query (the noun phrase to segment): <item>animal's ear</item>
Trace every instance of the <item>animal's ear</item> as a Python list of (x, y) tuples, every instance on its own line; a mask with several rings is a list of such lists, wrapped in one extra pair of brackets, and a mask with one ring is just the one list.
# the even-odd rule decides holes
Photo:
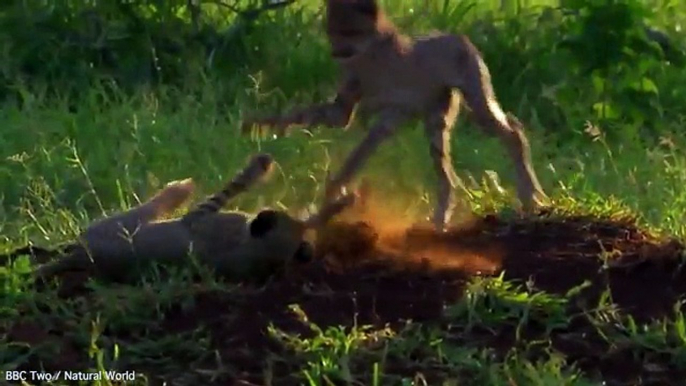
[(372, 16), (376, 16), (379, 12), (379, 8), (376, 0), (359, 0), (354, 3), (355, 5), (355, 9), (361, 13)]
[(250, 236), (256, 238), (261, 238), (277, 226), (278, 218), (278, 213), (273, 210), (263, 210), (252, 220), (249, 226)]
[(294, 256), (293, 257), (296, 262), (305, 264), (311, 262), (314, 258), (314, 249), (310, 242), (302, 241), (299, 246)]

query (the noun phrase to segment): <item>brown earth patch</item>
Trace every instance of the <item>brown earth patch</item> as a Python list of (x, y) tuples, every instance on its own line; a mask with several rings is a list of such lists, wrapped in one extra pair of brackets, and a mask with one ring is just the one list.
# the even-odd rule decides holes
[[(485, 216), (440, 234), (426, 228), (368, 213), (357, 213), (330, 225), (319, 234), (317, 249), (320, 260), (258, 290), (229, 294), (212, 291), (198, 291), (193, 308), (173, 307), (157, 327), (160, 333), (177, 334), (203, 326), (210, 334), (212, 347), (230, 367), (228, 373), (218, 379), (217, 385), (228, 381), (264, 384), (263, 373), (269, 354), (285, 355), (286, 350), (267, 335), (269, 323), (287, 332), (297, 332), (306, 336), (311, 333), (287, 306), (297, 303), (311, 321), (320, 326), (387, 325), (399, 327), (406, 321), (443, 325), (443, 307), (459, 300), (467, 279), (474, 275), (493, 275), (504, 271), (506, 280), (532, 281), (536, 289), (560, 295), (587, 280), (591, 284), (577, 296), (573, 307), (595, 307), (601, 294), (609, 287), (614, 302), (625, 313), (641, 322), (672, 315), (674, 303), (686, 293), (686, 274), (681, 265), (684, 246), (678, 241), (656, 236), (638, 228), (632, 218), (599, 219), (586, 216), (541, 215), (534, 218), (506, 220), (494, 215)], [(628, 348), (610, 347), (586, 321), (574, 319), (567, 330), (552, 332), (552, 345), (589, 374), (605, 380), (607, 385), (644, 384), (667, 384), (683, 380), (686, 373), (676, 368), (658, 353), (649, 357), (636, 357)], [(459, 343), (469, 343), (469, 336), (503, 353), (514, 344), (513, 330), (505, 328), (495, 333), (472, 332), (461, 336)], [(297, 372), (303, 363), (278, 361), (271, 366), (275, 384), (284, 385), (299, 383), (289, 375)], [(30, 341), (27, 336), (40, 336), (35, 326), (16, 323), (9, 332), (10, 341)], [(410, 374), (414, 371), (406, 360), (391, 360), (386, 365), (386, 373)], [(532, 325), (525, 328), (524, 335), (532, 338), (543, 335), (541, 327)], [(69, 364), (49, 363), (56, 368), (76, 365), (70, 356)], [(33, 370), (38, 363), (30, 359), (23, 367)], [(440, 379), (444, 371), (436, 368), (432, 378)], [(118, 337), (126, 341), (136, 334), (132, 334)]]

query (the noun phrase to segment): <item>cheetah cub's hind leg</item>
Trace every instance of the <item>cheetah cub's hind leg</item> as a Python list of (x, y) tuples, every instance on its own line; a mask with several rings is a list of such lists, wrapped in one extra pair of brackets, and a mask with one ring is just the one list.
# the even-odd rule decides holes
[(498, 102), (493, 88), (489, 71), (478, 49), (464, 36), (455, 36), (451, 49), (455, 54), (457, 60), (449, 80), (450, 85), (458, 88), (472, 111), (472, 116), (475, 121), (487, 134), (497, 136), (505, 147), (513, 164), (516, 173), (518, 197), (525, 212), (530, 213), (538, 207), (546, 206), (549, 201), (541, 186), (533, 167), (530, 146), (522, 124), (513, 114), (504, 112)]
[(163, 216), (169, 215), (182, 206), (186, 204), (193, 194), (196, 187), (192, 178), (185, 178), (187, 179), (172, 181), (166, 184), (164, 188), (157, 193), (146, 203), (139, 207), (141, 211), (147, 210), (148, 214), (141, 214), (140, 220), (147, 223), (158, 219)]
[(151, 198), (135, 207), (121, 213), (118, 213), (95, 222), (89, 226), (83, 235), (87, 242), (97, 242), (96, 239), (102, 238), (104, 235), (109, 238), (124, 233), (131, 234), (141, 227), (159, 219), (164, 216), (170, 215), (187, 202), (195, 191), (195, 182), (190, 178), (169, 182)]

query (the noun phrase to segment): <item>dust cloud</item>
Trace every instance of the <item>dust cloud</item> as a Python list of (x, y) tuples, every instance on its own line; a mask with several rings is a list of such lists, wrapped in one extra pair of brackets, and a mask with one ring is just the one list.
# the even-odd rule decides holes
[(400, 269), (419, 269), (433, 271), (461, 271), (468, 274), (490, 274), (499, 271), (504, 254), (501, 246), (494, 242), (493, 238), (482, 236), (475, 219), (470, 219), (457, 223), (453, 223), (445, 233), (436, 232), (427, 220), (398, 209), (400, 197), (381, 196), (372, 192), (368, 186), (361, 191), (361, 197), (353, 208), (346, 211), (319, 233), (316, 244), (318, 252), (330, 264), (339, 267), (375, 262), (388, 264)]

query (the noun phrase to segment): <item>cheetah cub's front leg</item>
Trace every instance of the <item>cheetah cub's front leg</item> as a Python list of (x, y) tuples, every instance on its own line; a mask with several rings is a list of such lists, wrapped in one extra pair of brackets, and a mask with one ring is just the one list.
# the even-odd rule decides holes
[(354, 110), (360, 98), (359, 82), (354, 78), (345, 76), (340, 83), (336, 94), (332, 101), (309, 106), (295, 108), (285, 113), (261, 117), (254, 117), (246, 119), (241, 125), (242, 134), (248, 134), (254, 127), (275, 129), (279, 136), (288, 135), (293, 128), (309, 129), (318, 126), (347, 128), (351, 122)]

